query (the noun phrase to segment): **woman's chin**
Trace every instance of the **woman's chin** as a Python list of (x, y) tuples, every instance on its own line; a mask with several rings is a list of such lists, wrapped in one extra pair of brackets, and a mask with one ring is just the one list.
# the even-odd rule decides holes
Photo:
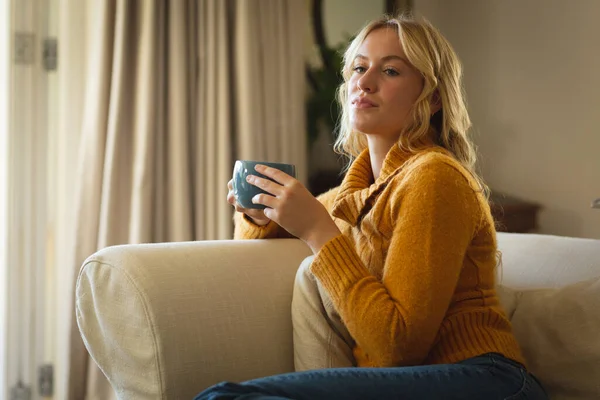
[(364, 133), (376, 132), (377, 130), (377, 124), (365, 122), (366, 121), (352, 121), (352, 130)]
[(350, 122), (353, 127), (357, 130), (361, 132), (370, 132), (379, 130), (381, 128), (382, 116), (376, 113), (372, 112), (361, 112), (358, 110), (353, 110), (356, 111), (350, 114)]

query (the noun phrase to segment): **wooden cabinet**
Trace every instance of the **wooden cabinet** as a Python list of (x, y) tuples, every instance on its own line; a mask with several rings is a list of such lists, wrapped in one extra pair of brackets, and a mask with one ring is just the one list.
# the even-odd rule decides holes
[(534, 232), (538, 226), (538, 211), (542, 208), (538, 204), (526, 201), (500, 193), (492, 192), (490, 199), (490, 205), (492, 214), (496, 223), (496, 230), (502, 232), (508, 232), (521, 233)]

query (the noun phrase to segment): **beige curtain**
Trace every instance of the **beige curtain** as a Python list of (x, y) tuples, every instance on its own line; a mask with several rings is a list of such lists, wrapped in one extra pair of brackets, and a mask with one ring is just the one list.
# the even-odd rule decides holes
[(307, 18), (307, 6), (304, 1), (292, 0), (238, 0), (236, 4), (236, 12), (235, 53), (237, 57), (235, 66), (238, 85), (236, 99), (238, 114), (238, 135), (237, 150), (240, 158), (287, 162), (296, 163), (297, 173), (302, 181), (306, 178), (306, 141), (304, 107), (303, 103), (305, 86), (303, 56), (308, 25)]
[[(117, 244), (230, 238), (232, 210), (226, 201), (226, 183), (230, 178), (234, 158), (294, 162), (302, 179), (306, 168), (303, 59), (306, 4), (295, 0), (96, 0), (87, 6), (93, 8), (87, 54), (87, 77), (77, 186), (75, 247), (72, 252), (73, 275), (85, 258), (101, 248)], [(68, 357), (68, 399), (109, 399), (114, 397), (103, 375), (89, 358), (81, 341), (72, 308), (70, 347)]]

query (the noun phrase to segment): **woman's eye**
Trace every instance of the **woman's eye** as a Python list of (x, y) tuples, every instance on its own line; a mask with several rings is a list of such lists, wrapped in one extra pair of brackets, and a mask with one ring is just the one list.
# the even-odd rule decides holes
[(353, 71), (360, 73), (366, 72), (365, 71), (366, 69), (364, 67), (360, 66), (357, 66), (353, 68)]
[(398, 76), (399, 74), (396, 70), (389, 68), (384, 70), (385, 73), (390, 76)]

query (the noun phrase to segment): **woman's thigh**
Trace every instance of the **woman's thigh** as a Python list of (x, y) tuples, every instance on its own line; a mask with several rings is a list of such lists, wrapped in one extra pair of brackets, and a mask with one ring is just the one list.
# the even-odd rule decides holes
[(225, 381), (201, 393), (196, 399), (308, 399), (313, 400), (326, 399), (331, 400), (340, 399), (357, 400), (380, 399), (443, 399), (470, 400), (483, 399), (487, 400), (500, 399), (546, 399), (543, 389), (522, 369), (509, 363), (502, 363), (490, 356), (481, 356), (456, 364), (452, 364), (391, 368), (342, 368), (317, 370), (286, 374), (252, 380), (238, 384)]

